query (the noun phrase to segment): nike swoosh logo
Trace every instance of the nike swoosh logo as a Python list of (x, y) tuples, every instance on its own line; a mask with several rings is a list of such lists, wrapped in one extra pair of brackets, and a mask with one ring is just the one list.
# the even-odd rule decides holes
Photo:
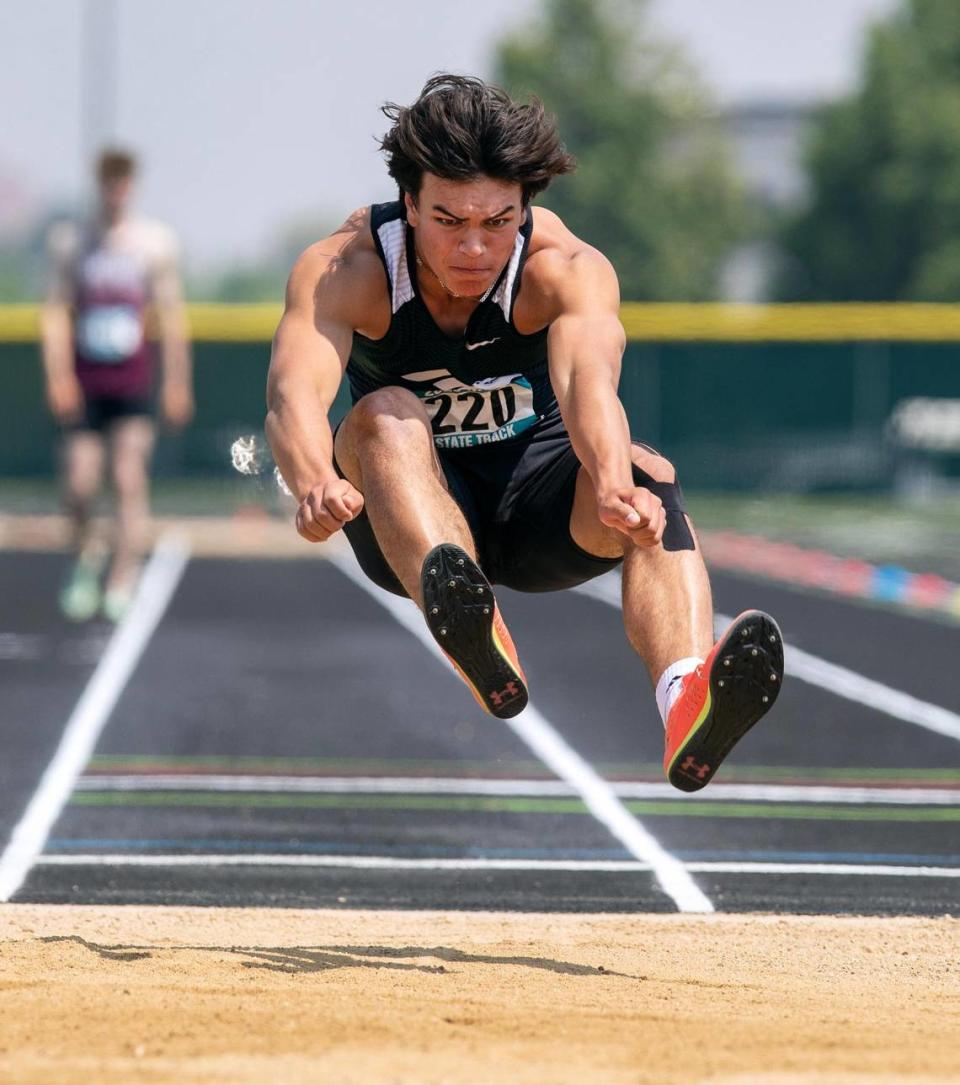
[(465, 343), (466, 350), (471, 351), (487, 345), (490, 345), (498, 341), (502, 337), (497, 337), (493, 339), (472, 343)]

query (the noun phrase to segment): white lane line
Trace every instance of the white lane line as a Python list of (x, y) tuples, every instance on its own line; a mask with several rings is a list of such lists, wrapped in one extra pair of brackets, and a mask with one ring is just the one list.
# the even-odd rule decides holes
[(938, 734), (960, 741), (960, 714), (922, 700), (817, 657), (793, 646), (786, 654), (786, 670), (789, 675), (865, 706), (873, 708), (888, 715)]
[[(48, 854), (37, 857), (37, 864), (46, 866), (137, 867), (198, 867), (231, 866), (296, 867), (436, 871), (493, 871), (628, 873), (655, 872), (656, 866), (644, 861), (538, 860), (482, 858), (406, 858), (371, 856), (340, 856), (289, 854), (126, 854)], [(907, 866), (837, 863), (716, 862), (705, 861), (686, 864), (690, 870), (699, 873), (818, 875), (960, 878), (960, 867)]]
[(95, 670), (67, 722), (58, 748), (0, 859), (0, 901), (7, 901), (15, 894), (45, 846), (47, 838), (92, 754), (101, 731), (167, 607), (189, 559), (189, 549), (185, 541), (178, 536), (168, 534), (160, 538), (145, 568), (130, 608), (114, 632)]
[[(575, 787), (562, 780), (411, 777), (346, 777), (192, 774), (110, 774), (81, 776), (75, 790), (88, 792), (203, 791), (234, 793), (407, 794), (524, 797), (577, 797)], [(960, 789), (855, 787), (832, 785), (765, 785), (714, 783), (705, 791), (682, 795), (666, 782), (610, 782), (609, 786), (620, 799), (668, 799), (681, 803), (723, 801), (907, 805), (960, 805)]]
[[(919, 699), (795, 647), (785, 645), (786, 674), (823, 689), (830, 693), (941, 735), (960, 741), (960, 714)], [(621, 607), (619, 577), (609, 575), (581, 586), (573, 590), (616, 607)], [(715, 617), (718, 624), (725, 626), (732, 621), (732, 617), (717, 613)]]
[[(624, 806), (611, 787), (562, 737), (538, 710), (531, 704), (518, 716), (503, 722), (560, 778), (572, 786), (590, 811), (627, 850), (638, 859), (649, 862), (659, 885), (682, 912), (713, 912), (713, 905), (696, 884), (681, 862), (665, 850)], [(350, 579), (384, 606), (398, 622), (406, 628), (440, 660), (454, 679), (454, 673), (430, 634), (419, 611), (412, 602), (383, 591), (368, 581), (351, 555), (337, 555), (330, 560)]]
[(960, 878), (960, 867), (902, 866), (879, 864), (745, 862), (726, 861), (711, 862), (694, 862), (689, 864), (690, 869), (700, 872), (721, 873), (756, 874), (851, 875), (874, 876)]

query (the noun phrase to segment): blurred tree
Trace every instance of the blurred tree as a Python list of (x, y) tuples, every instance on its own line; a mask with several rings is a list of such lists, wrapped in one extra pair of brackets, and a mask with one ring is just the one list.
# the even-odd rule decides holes
[(22, 248), (16, 248), (4, 244), (0, 249), (0, 304), (12, 302), (21, 302), (35, 299), (35, 290), (30, 290), (31, 282), (30, 269), (27, 265), (26, 255)]
[(954, 0), (909, 0), (898, 14), (874, 27), (869, 38), (860, 88), (850, 97), (824, 108), (819, 116), (807, 153), (810, 193), (806, 206), (787, 222), (780, 239), (787, 258), (777, 293), (787, 300), (957, 300), (960, 296), (960, 5)]
[(76, 210), (69, 204), (58, 202), (46, 206), (39, 215), (21, 224), (17, 233), (0, 236), (0, 303), (36, 301), (45, 294), (47, 283), (47, 241), (49, 230), (54, 223), (72, 217)]
[(744, 203), (716, 127), (711, 125), (706, 94), (691, 68), (674, 49), (654, 40), (643, 25), (646, 0), (545, 0), (541, 20), (502, 40), (495, 56), (495, 79), (515, 95), (538, 94), (556, 116), (566, 145), (579, 161), (576, 174), (556, 180), (539, 201), (559, 214), (573, 231), (606, 254), (618, 271), (625, 300), (704, 300), (717, 295), (720, 265), (742, 233), (745, 221)]
[(284, 296), (286, 281), (292, 266), (299, 254), (312, 243), (330, 234), (332, 229), (329, 218), (303, 216), (290, 221), (280, 228), (279, 235), (260, 258), (248, 263), (218, 269), (203, 276), (190, 277), (189, 296), (210, 301), (235, 303), (269, 301), (281, 301)]
[(220, 269), (202, 276), (191, 276), (188, 282), (188, 294), (191, 298), (214, 302), (233, 303), (249, 303), (265, 301), (279, 301), (283, 299), (286, 277), (289, 271), (272, 261), (265, 261)]

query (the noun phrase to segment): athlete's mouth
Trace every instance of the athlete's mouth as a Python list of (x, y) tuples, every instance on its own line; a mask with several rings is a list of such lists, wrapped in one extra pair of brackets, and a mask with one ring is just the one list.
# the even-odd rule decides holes
[(488, 267), (478, 268), (471, 268), (455, 266), (451, 266), (450, 270), (464, 277), (480, 277), (489, 275), (493, 269)]

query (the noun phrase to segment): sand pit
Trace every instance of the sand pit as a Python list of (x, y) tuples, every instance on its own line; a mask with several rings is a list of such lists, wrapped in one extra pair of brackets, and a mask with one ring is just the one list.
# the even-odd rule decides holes
[(303, 1083), (560, 1083), (772, 1085), (930, 1085), (960, 1081), (960, 920), (781, 917), (662, 917), (17, 906), (0, 909), (0, 1081), (11, 1083)]

